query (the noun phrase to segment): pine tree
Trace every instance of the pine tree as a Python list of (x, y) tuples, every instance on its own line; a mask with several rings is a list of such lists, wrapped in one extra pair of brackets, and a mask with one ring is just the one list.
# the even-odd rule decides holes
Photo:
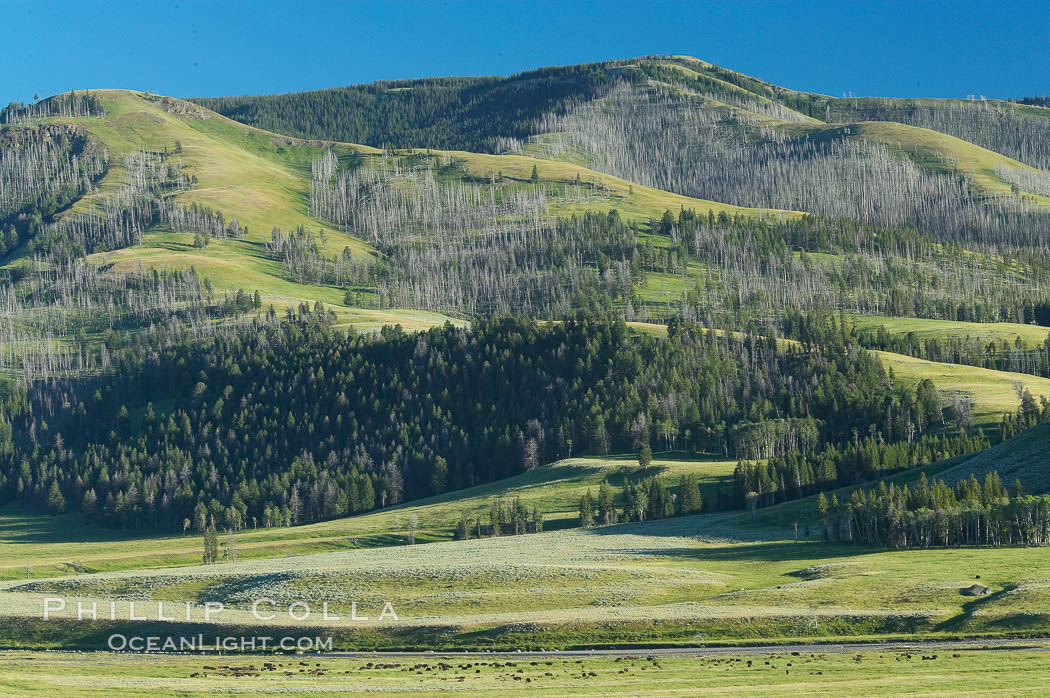
[(824, 539), (827, 540), (828, 536), (828, 501), (823, 492), (820, 492), (817, 497), (817, 509), (819, 521), (822, 528), (822, 534)]
[(466, 514), (464, 511), (461, 515), (455, 531), (454, 538), (456, 540), (469, 540), (469, 522)]
[(648, 443), (644, 443), (639, 447), (638, 458), (639, 466), (643, 469), (648, 468), (652, 462), (652, 451), (650, 446)]
[(491, 536), (496, 537), (501, 536), (502, 520), (502, 508), (499, 500), (493, 500), (490, 504), (489, 516)]
[(539, 510), (537, 505), (533, 505), (532, 511), (533, 533), (543, 533), (544, 516), (543, 513)]
[(702, 507), (702, 502), (698, 482), (695, 474), (690, 473), (681, 477), (679, 485), (679, 511), (683, 514), (689, 514), (699, 512)]
[(516, 534), (522, 534), (526, 532), (528, 516), (528, 509), (521, 501), (519, 497), (515, 497), (514, 504), (513, 503), (514, 510), (515, 530)]
[(594, 504), (589, 487), (581, 498), (579, 505), (579, 519), (581, 528), (589, 528), (593, 526), (594, 522), (593, 514)]
[(81, 510), (85, 514), (89, 516), (95, 513), (97, 502), (97, 496), (94, 489), (92, 488), (85, 493)]
[(531, 174), (530, 179), (534, 185), (539, 183), (540, 179), (537, 167), (534, 163)]
[(65, 512), (66, 502), (65, 498), (62, 494), (57, 481), (53, 480), (47, 495), (47, 506), (50, 514), (55, 515)]

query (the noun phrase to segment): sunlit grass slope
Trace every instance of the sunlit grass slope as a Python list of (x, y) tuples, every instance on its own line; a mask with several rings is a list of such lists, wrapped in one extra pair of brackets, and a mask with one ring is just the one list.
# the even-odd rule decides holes
[(902, 335), (913, 334), (920, 339), (980, 338), (984, 342), (1006, 340), (1012, 346), (1016, 338), (1020, 337), (1024, 347), (1029, 348), (1042, 344), (1050, 334), (1050, 328), (1034, 325), (1015, 323), (984, 323), (929, 319), (882, 316), (854, 315), (847, 317), (847, 323), (854, 324), (860, 329), (869, 329), (876, 330), (883, 326), (890, 335)]
[(885, 368), (893, 371), (896, 379), (908, 385), (913, 385), (924, 379), (930, 379), (939, 390), (955, 390), (969, 393), (973, 398), (973, 413), (978, 424), (987, 427), (995, 426), (1005, 412), (1012, 412), (1017, 409), (1019, 402), (1016, 386), (1027, 388), (1036, 398), (1043, 396), (1050, 398), (1050, 379), (1029, 375), (956, 364), (937, 363), (893, 353), (878, 351)]
[[(642, 471), (635, 460), (626, 457), (578, 458), (562, 461), (510, 478), (358, 516), (287, 528), (247, 530), (236, 535), (242, 557), (274, 556), (380, 545), (399, 545), (405, 542), (411, 517), (418, 516), (417, 541), (450, 539), (462, 513), (487, 525), (489, 505), (498, 498), (509, 504), (517, 496), (531, 510), (534, 505), (545, 517), (545, 528), (560, 528), (578, 525), (578, 501), (589, 488), (596, 498), (601, 481), (606, 478), (619, 490), (627, 477), (635, 481), (651, 475), (661, 477), (670, 485), (676, 485), (680, 474), (694, 473), (700, 481), (702, 495), (712, 502), (718, 485), (732, 478), (735, 461), (667, 454), (657, 456), (650, 468)], [(34, 577), (61, 574), (73, 561), (93, 571), (168, 564), (193, 564), (201, 558), (202, 539), (196, 535), (162, 537), (150, 536), (86, 525), (79, 513), (52, 517), (25, 514), (15, 506), (0, 510), (0, 579), (24, 577), (27, 562)]]

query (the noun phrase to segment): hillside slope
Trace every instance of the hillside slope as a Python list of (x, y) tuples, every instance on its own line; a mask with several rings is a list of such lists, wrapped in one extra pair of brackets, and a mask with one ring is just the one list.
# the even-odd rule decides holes
[(1050, 379), (1031, 375), (964, 365), (934, 362), (889, 352), (877, 351), (885, 369), (892, 370), (897, 382), (914, 387), (920, 380), (930, 379), (938, 389), (947, 393), (960, 392), (973, 400), (973, 412), (976, 422), (987, 429), (994, 429), (1004, 413), (1016, 411), (1019, 401), (1017, 386), (1029, 390), (1035, 398), (1050, 397)]
[[(132, 271), (140, 267), (163, 269), (195, 269), (200, 276), (209, 278), (217, 292), (260, 289), (264, 303), (280, 309), (320, 301), (336, 311), (342, 323), (370, 329), (395, 322), (412, 329), (443, 323), (448, 316), (424, 310), (346, 306), (342, 288), (293, 280), (266, 248), (275, 227), (289, 233), (301, 226), (321, 238), (321, 255), (335, 261), (347, 250), (364, 265), (378, 257), (374, 247), (310, 213), (311, 165), (321, 154), (332, 150), (344, 163), (383, 157), (383, 153), (367, 146), (283, 137), (242, 124), (182, 100), (119, 90), (94, 91), (106, 112), (106, 117), (48, 117), (34, 123), (68, 123), (89, 131), (108, 148), (111, 166), (94, 191), (76, 202), (65, 216), (96, 210), (97, 202), (121, 189), (128, 173), (124, 157), (140, 151), (163, 153), (196, 183), (190, 188), (170, 194), (170, 199), (183, 206), (197, 204), (222, 213), (227, 221), (235, 219), (248, 231), (242, 238), (213, 239), (205, 248), (195, 247), (193, 233), (170, 231), (159, 225), (146, 231), (140, 244), (95, 254), (94, 259), (117, 271)], [(526, 183), (534, 166), (541, 181), (564, 185), (581, 182), (601, 189), (603, 195), (581, 202), (552, 200), (551, 214), (563, 215), (616, 208), (629, 220), (648, 220), (670, 209), (748, 215), (780, 214), (690, 198), (637, 185), (575, 165), (519, 157), (478, 154), (462, 151), (426, 151), (426, 156), (461, 163), (466, 177), (486, 180), (499, 174)], [(22, 255), (17, 251), (8, 258), (8, 267), (18, 262)], [(404, 150), (395, 160), (412, 154)]]
[(1004, 484), (1011, 485), (1016, 478), (1020, 480), (1028, 492), (1044, 493), (1050, 491), (1050, 459), (1047, 455), (1050, 448), (1050, 424), (1044, 423), (1035, 426), (1002, 443), (975, 455), (942, 472), (939, 476), (950, 483), (969, 478), (972, 474), (982, 481), (985, 475), (993, 471), (998, 472)]
[[(281, 95), (199, 98), (191, 100), (245, 123), (296, 136), (355, 141), (377, 146), (451, 147), (462, 150), (494, 152), (549, 134), (551, 125), (624, 89), (634, 93), (658, 91), (671, 101), (660, 118), (673, 120), (684, 104), (721, 118), (732, 117), (807, 137), (857, 140), (890, 146), (920, 165), (944, 173), (964, 173), (989, 194), (1010, 195), (1018, 188), (1043, 207), (1050, 203), (1045, 172), (1050, 162), (1050, 109), (988, 101), (838, 98), (784, 88), (690, 56), (648, 56), (576, 66), (546, 68), (502, 78), (446, 78), (384, 82)], [(625, 172), (599, 166), (603, 171), (624, 176)]]
[[(588, 489), (595, 498), (602, 481), (608, 479), (618, 493), (627, 479), (637, 483), (648, 477), (659, 477), (673, 488), (681, 475), (695, 474), (708, 507), (717, 499), (717, 489), (731, 478), (736, 462), (678, 454), (658, 454), (650, 467), (642, 470), (630, 457), (572, 458), (498, 481), (447, 493), (361, 515), (296, 526), (243, 530), (235, 538), (242, 558), (266, 558), (365, 547), (405, 545), (412, 517), (417, 517), (415, 539), (420, 543), (450, 539), (462, 515), (471, 521), (470, 537), (475, 537), (478, 521), (489, 536), (489, 508), (497, 500), (507, 507), (518, 497), (531, 513), (535, 507), (543, 516), (546, 530), (578, 527), (578, 502)], [(133, 536), (86, 521), (80, 513), (53, 517), (26, 514), (14, 508), (0, 509), (0, 579), (24, 577), (26, 558), (31, 559), (32, 577), (53, 576), (69, 570), (69, 563), (77, 563), (87, 572), (199, 563), (203, 543), (201, 535), (165, 536)], [(616, 507), (623, 506), (617, 495)]]

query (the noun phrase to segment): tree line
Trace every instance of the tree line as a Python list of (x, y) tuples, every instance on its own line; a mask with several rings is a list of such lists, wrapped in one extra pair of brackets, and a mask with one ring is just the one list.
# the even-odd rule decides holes
[[(986, 449), (992, 444), (984, 434), (949, 434), (925, 435), (916, 440), (887, 443), (871, 436), (842, 445), (830, 444), (819, 453), (811, 454), (789, 453), (771, 458), (767, 461), (739, 462), (734, 472), (735, 491), (731, 500), (736, 507), (745, 506), (753, 512), (758, 508), (808, 496), (814, 493), (884, 477), (890, 474)], [(916, 411), (915, 418), (921, 420), (922, 398), (904, 409)], [(892, 405), (887, 413), (894, 412)]]
[(824, 540), (898, 548), (926, 548), (935, 546), (988, 545), (999, 547), (1014, 546), (1042, 546), (1050, 544), (1050, 495), (1027, 496), (1019, 480), (1008, 490), (1001, 481), (997, 470), (987, 474), (982, 485), (973, 474), (952, 486), (939, 479), (929, 482), (924, 472), (914, 486), (879, 483), (875, 488), (855, 490), (847, 501), (839, 502), (835, 494), (829, 500), (822, 492), (816, 499), (813, 512)]
[(12, 102), (0, 110), (0, 124), (20, 124), (41, 118), (56, 117), (76, 118), (89, 117), (105, 118), (106, 113), (101, 99), (89, 91), (78, 93), (74, 90), (30, 104), (18, 102)]
[[(876, 329), (865, 329), (856, 333), (858, 342), (866, 348), (887, 351), (941, 363), (962, 364), (991, 369), (1046, 377), (1050, 376), (1050, 336), (1037, 346), (1029, 348), (1025, 346), (1019, 334), (1012, 343), (1006, 339), (983, 338), (976, 335), (919, 338), (913, 331), (906, 334), (890, 334), (883, 325)], [(1031, 317), (1035, 318), (1035, 306), (1031, 310)]]

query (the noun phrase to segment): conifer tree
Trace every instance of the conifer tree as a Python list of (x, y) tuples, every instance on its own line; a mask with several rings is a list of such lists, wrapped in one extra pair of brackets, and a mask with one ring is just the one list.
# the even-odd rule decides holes
[(465, 511), (461, 515), (455, 531), (454, 538), (456, 540), (465, 540), (469, 539), (469, 522)]
[(592, 496), (589, 487), (581, 498), (579, 505), (579, 520), (581, 528), (591, 528), (594, 524), (594, 505)]
[(702, 502), (698, 482), (695, 474), (690, 473), (681, 477), (679, 484), (679, 497), (678, 504), (680, 513), (685, 514), (690, 514), (699, 512), (702, 507)]

